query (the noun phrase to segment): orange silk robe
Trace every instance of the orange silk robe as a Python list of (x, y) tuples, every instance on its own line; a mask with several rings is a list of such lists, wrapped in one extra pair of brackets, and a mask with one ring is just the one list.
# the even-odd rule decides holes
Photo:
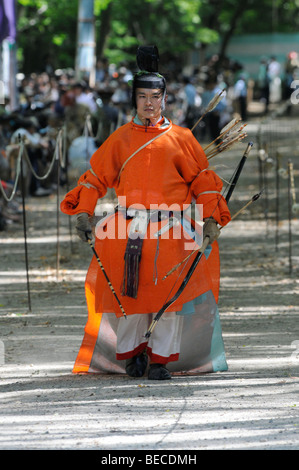
[[(93, 215), (98, 199), (106, 194), (107, 188), (114, 188), (118, 197), (126, 198), (126, 207), (144, 207), (148, 209), (154, 204), (184, 208), (191, 203), (192, 199), (198, 204), (203, 204), (203, 218), (211, 216), (223, 227), (230, 219), (230, 214), (224, 199), (219, 193), (222, 188), (222, 181), (213, 171), (208, 169), (208, 161), (202, 148), (189, 129), (177, 126), (163, 119), (157, 126), (149, 127), (135, 124), (133, 120), (116, 130), (93, 155), (90, 161), (92, 171), (88, 170), (79, 179), (78, 186), (67, 194), (61, 204), (61, 211), (70, 215), (86, 212)], [(187, 272), (193, 259), (193, 255), (182, 273), (180, 269), (163, 281), (163, 276), (174, 266), (183, 260), (190, 252), (192, 240), (187, 237), (179, 239), (174, 237), (172, 228), (165, 238), (161, 237), (157, 257), (157, 240), (149, 236), (162, 226), (154, 228), (149, 223), (148, 234), (143, 244), (139, 275), (139, 283), (137, 299), (120, 295), (124, 269), (124, 255), (128, 238), (108, 237), (95, 240), (95, 247), (110, 280), (127, 314), (157, 312), (165, 302), (179, 273), (180, 277), (168, 300), (175, 293)], [(183, 293), (169, 309), (169, 311), (181, 310), (183, 304), (212, 289), (217, 302), (219, 283), (219, 260), (218, 245), (215, 241), (208, 260), (203, 256)], [(86, 293), (89, 312), (114, 312), (119, 318), (122, 313), (94, 256), (86, 277)], [(120, 221), (128, 226), (131, 221), (124, 219), (120, 212), (107, 219), (100, 231), (117, 234)], [(124, 162), (138, 149), (158, 135), (160, 136), (140, 150), (123, 166)], [(154, 270), (157, 275), (157, 283), (154, 282)]]

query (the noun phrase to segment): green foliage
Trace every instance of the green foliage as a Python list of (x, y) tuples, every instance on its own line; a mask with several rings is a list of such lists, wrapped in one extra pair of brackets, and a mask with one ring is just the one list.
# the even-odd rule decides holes
[(261, 2), (258, 0), (250, 0), (248, 3), (248, 7), (244, 12), (236, 30), (236, 34), (246, 31), (246, 33), (283, 33), (297, 33), (299, 25), (299, 0), (264, 0)]
[[(207, 44), (214, 43), (229, 34), (268, 32), (297, 32), (299, 25), (299, 0), (242, 0), (243, 9), (240, 9), (240, 0), (94, 0), (94, 9), (96, 21), (97, 56), (105, 56), (112, 62), (118, 64), (124, 61), (135, 63), (136, 48), (141, 44), (157, 44), (162, 58), (178, 61), (183, 60), (187, 52), (196, 47), (203, 47)], [(46, 58), (49, 57), (54, 67), (61, 68), (74, 67), (76, 51), (77, 31), (78, 0), (17, 0), (18, 24), (18, 56), (21, 69), (26, 73), (43, 70)], [(237, 11), (238, 15), (233, 31), (231, 26)]]
[(94, 10), (95, 16), (98, 16), (101, 12), (101, 11), (106, 9), (112, 1), (113, 0), (94, 0)]
[(200, 12), (201, 0), (136, 0), (133, 2), (130, 0), (113, 0), (111, 7), (111, 30), (106, 39), (104, 53), (110, 60), (124, 57), (135, 62), (136, 47), (140, 44), (158, 44), (160, 55), (175, 59), (181, 56), (200, 41), (208, 43), (218, 39), (217, 32), (211, 30), (201, 24)]
[(54, 67), (73, 67), (75, 54), (76, 42), (77, 15), (78, 1), (56, 0), (47, 1), (45, 0), (19, 0), (17, 3), (18, 25), (18, 57), (23, 57), (19, 67), (26, 73), (44, 70), (46, 60), (50, 60)]

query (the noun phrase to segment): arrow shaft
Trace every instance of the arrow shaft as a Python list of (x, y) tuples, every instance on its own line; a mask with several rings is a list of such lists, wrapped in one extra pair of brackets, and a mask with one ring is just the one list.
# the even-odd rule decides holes
[(102, 272), (103, 273), (106, 280), (110, 289), (116, 300), (121, 310), (124, 317), (126, 318), (127, 316), (123, 307), (117, 295), (109, 278), (99, 257), (97, 253), (91, 240), (89, 239), (87, 239), (88, 242), (97, 260)]

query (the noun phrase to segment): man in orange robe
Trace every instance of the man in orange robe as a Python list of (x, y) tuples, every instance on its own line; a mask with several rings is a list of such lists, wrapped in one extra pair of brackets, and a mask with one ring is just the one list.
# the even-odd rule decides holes
[[(219, 233), (218, 224), (223, 226), (229, 222), (230, 216), (225, 200), (221, 194), (222, 182), (215, 172), (209, 169), (205, 153), (189, 129), (177, 126), (163, 116), (167, 96), (165, 78), (157, 73), (140, 72), (134, 76), (132, 100), (137, 113), (132, 120), (115, 131), (93, 155), (90, 161), (91, 168), (81, 176), (76, 187), (67, 194), (61, 204), (61, 209), (65, 214), (76, 215), (76, 230), (84, 242), (91, 236), (90, 218), (94, 213), (98, 199), (104, 196), (108, 188), (114, 188), (120, 204), (115, 212), (104, 218), (96, 227), (95, 249), (127, 316), (125, 318), (94, 256), (91, 261), (85, 284), (88, 309), (88, 319), (82, 344), (72, 372), (125, 373), (133, 377), (141, 377), (148, 370), (148, 378), (155, 380), (171, 379), (171, 373), (196, 373), (227, 369), (217, 306), (219, 287), (219, 256), (217, 240)], [(194, 239), (194, 231), (186, 229), (184, 214), (193, 200), (202, 210), (203, 220), (209, 220), (204, 229), (203, 237), (209, 237), (210, 244), (183, 292), (160, 319), (149, 339), (144, 337), (154, 314), (161, 308), (173, 289), (175, 275), (162, 279), (172, 268), (186, 258), (197, 245)], [(181, 281), (187, 272), (194, 255), (179, 270)]]

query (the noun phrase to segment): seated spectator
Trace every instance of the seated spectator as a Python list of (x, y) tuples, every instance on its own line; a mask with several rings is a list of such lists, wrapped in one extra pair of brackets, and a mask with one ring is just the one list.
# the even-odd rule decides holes
[[(39, 127), (39, 124), (36, 118), (32, 117), (26, 120), (23, 120), (22, 125), (16, 129), (11, 138), (11, 144), (19, 144), (19, 136), (24, 138), (29, 159), (33, 169), (37, 175), (42, 176), (46, 170), (46, 166), (43, 157), (43, 149), (47, 148), (48, 144), (46, 140), (42, 138), (38, 131)], [(28, 176), (30, 176), (29, 187), (29, 194), (32, 196), (46, 196), (51, 194), (52, 190), (42, 186), (41, 181), (35, 177), (29, 168), (28, 172)]]

